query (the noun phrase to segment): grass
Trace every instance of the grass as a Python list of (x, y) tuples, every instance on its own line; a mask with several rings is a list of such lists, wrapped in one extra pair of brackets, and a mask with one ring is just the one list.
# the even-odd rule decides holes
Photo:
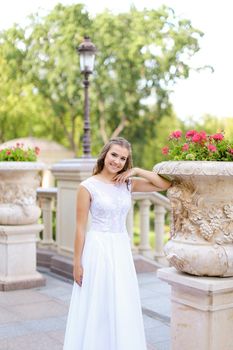
[[(134, 227), (134, 244), (135, 246), (139, 246), (140, 242), (140, 234), (139, 225), (138, 227)], [(154, 231), (150, 230), (149, 233), (149, 242), (152, 249), (155, 249), (155, 237), (156, 233)], [(170, 227), (167, 225), (165, 225), (164, 232), (165, 230), (164, 239), (164, 244), (166, 244), (170, 237)]]

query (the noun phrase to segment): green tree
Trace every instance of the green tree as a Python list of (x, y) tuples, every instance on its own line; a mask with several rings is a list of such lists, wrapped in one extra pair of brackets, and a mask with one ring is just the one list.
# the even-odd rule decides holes
[(171, 132), (175, 130), (184, 130), (185, 127), (182, 121), (173, 113), (172, 114), (166, 115), (160, 119), (156, 126), (156, 137), (150, 137), (145, 144), (143, 150), (142, 154), (146, 154), (143, 164), (146, 168), (150, 168), (157, 163), (166, 160), (162, 152), (162, 148), (168, 144), (168, 139)]
[[(10, 77), (7, 86), (0, 85), (0, 94), (2, 90), (7, 97), (10, 92), (19, 99), (10, 102), (16, 106), (16, 117), (22, 119), (22, 129), (35, 135), (44, 135), (59, 141), (68, 146), (80, 155), (80, 139), (82, 135), (83, 111), (83, 88), (76, 48), (83, 38), (88, 33), (98, 49), (94, 74), (91, 79), (90, 97), (93, 147), (94, 154), (109, 137), (121, 134), (129, 139), (138, 149), (150, 139), (158, 137), (157, 124), (166, 116), (173, 116), (169, 95), (175, 83), (180, 79), (188, 79), (190, 68), (187, 60), (199, 50), (199, 40), (203, 34), (192, 26), (190, 21), (177, 18), (173, 10), (164, 6), (157, 10), (149, 10), (139, 11), (132, 7), (129, 12), (118, 14), (103, 12), (92, 19), (80, 4), (65, 6), (59, 4), (47, 16), (33, 15), (27, 27), (11, 29), (0, 34), (0, 59), (11, 66), (11, 71), (4, 74)], [(12, 111), (9, 100), (4, 100), (5, 112), (0, 114), (1, 119), (4, 115), (7, 122), (12, 118)], [(20, 96), (27, 96), (23, 100)], [(15, 80), (17, 84), (13, 88)]]
[[(107, 141), (108, 137), (118, 135), (123, 129), (123, 134), (133, 141), (139, 140), (143, 143), (147, 142), (147, 137), (156, 137), (154, 125), (165, 115), (172, 113), (169, 97), (173, 85), (180, 79), (188, 77), (190, 68), (187, 63), (188, 58), (199, 50), (198, 40), (203, 34), (192, 27), (190, 21), (179, 21), (172, 10), (166, 7), (156, 10), (145, 10), (141, 12), (133, 8), (130, 12), (114, 16), (108, 12), (98, 15), (94, 22), (94, 40), (99, 48), (96, 71), (97, 75), (93, 81), (96, 87), (95, 91), (97, 118), (99, 122), (99, 129), (103, 139)], [(148, 103), (152, 103), (152, 108), (148, 108)]]
[(24, 31), (16, 26), (2, 33), (1, 32), (0, 56), (0, 102), (0, 142), (26, 135), (31, 135), (35, 133), (39, 136), (44, 135), (44, 131), (43, 126), (46, 121), (49, 114), (49, 111), (45, 113), (46, 107), (45, 102), (41, 95), (35, 93), (35, 86), (27, 79), (25, 79), (26, 75), (24, 69), (24, 65), (26, 54), (26, 50), (21, 48), (24, 38)]

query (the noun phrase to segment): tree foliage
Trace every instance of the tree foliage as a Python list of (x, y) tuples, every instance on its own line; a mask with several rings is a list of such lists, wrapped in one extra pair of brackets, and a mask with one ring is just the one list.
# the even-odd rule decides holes
[(200, 131), (201, 130), (205, 130), (208, 134), (212, 134), (218, 132), (224, 132), (225, 137), (230, 140), (233, 140), (233, 118), (227, 117), (219, 117), (209, 114), (205, 114), (201, 120), (197, 122), (193, 123), (194, 128), (195, 128)]
[(31, 134), (35, 136), (45, 136), (63, 143), (80, 155), (83, 117), (83, 88), (76, 48), (87, 33), (98, 48), (95, 69), (91, 78), (90, 95), (93, 153), (99, 152), (99, 147), (112, 136), (122, 135), (126, 137), (134, 144), (138, 154), (137, 161), (143, 163), (140, 154), (147, 149), (149, 144), (159, 137), (158, 131), (164, 117), (175, 121), (169, 96), (175, 83), (180, 79), (187, 79), (190, 71), (189, 60), (199, 49), (199, 40), (203, 34), (192, 26), (189, 20), (179, 19), (172, 9), (164, 6), (159, 9), (139, 11), (132, 7), (130, 11), (116, 15), (106, 11), (92, 18), (81, 4), (66, 6), (59, 4), (47, 16), (33, 15), (28, 25), (24, 29), (17, 26), (0, 33), (0, 67), (2, 78), (0, 85), (1, 106), (0, 111), (0, 140), (4, 141), (9, 138)]

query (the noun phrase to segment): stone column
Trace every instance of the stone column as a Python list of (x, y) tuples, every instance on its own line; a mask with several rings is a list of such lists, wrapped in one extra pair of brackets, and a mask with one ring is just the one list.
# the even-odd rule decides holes
[(203, 277), (195, 277), (177, 271), (173, 268), (163, 268), (158, 271), (158, 277), (167, 282), (171, 285), (171, 300), (172, 304), (171, 315), (171, 336), (172, 350), (179, 350), (183, 349), (196, 350), (231, 350), (233, 347), (233, 337), (232, 333), (233, 327), (233, 277), (229, 278)]
[(91, 176), (93, 168), (97, 160), (90, 158), (81, 158), (79, 159), (74, 159), (64, 160), (56, 164), (52, 168), (52, 172), (57, 182), (57, 210), (56, 227), (57, 247), (58, 253), (69, 256), (73, 256), (73, 250), (76, 225), (76, 202), (77, 192), (80, 182)]
[(151, 248), (149, 242), (149, 214), (151, 202), (149, 200), (145, 199), (139, 202), (140, 210), (140, 239), (139, 252), (146, 256), (152, 257), (151, 256)]

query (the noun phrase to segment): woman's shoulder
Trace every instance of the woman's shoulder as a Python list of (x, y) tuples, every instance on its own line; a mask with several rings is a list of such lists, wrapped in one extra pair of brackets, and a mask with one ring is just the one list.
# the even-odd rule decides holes
[(94, 194), (95, 190), (95, 185), (93, 180), (93, 176), (90, 177), (84, 180), (80, 183), (80, 186), (83, 187), (90, 193), (91, 197), (92, 198)]
[(80, 183), (80, 186), (83, 186), (89, 189), (90, 188), (96, 187), (95, 186), (96, 184), (95, 183), (94, 176), (92, 176), (84, 180)]
[(84, 180), (80, 183), (80, 185), (85, 184), (92, 183), (93, 181), (93, 177), (95, 176), (90, 176), (92, 177), (89, 177)]

